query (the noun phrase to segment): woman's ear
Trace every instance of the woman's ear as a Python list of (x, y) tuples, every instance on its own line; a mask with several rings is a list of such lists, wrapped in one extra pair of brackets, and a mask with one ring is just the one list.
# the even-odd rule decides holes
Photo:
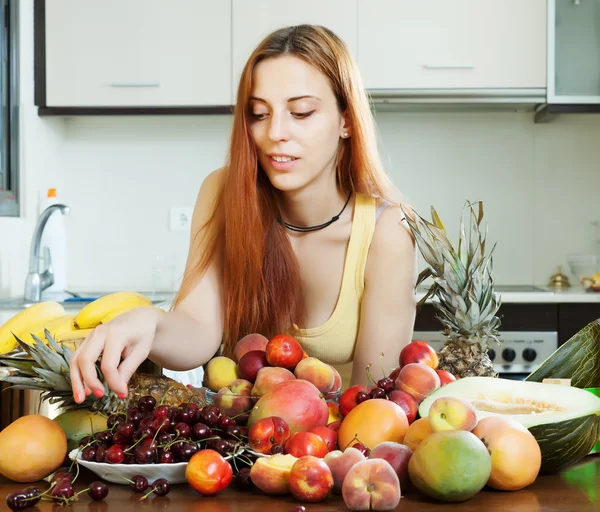
[(342, 116), (342, 120), (340, 130), (340, 137), (344, 139), (348, 138), (352, 135), (350, 119), (348, 114), (346, 111)]

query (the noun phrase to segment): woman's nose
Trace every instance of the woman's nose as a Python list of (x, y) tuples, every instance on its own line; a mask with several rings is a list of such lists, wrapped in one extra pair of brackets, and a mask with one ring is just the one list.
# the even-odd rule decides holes
[(288, 140), (290, 136), (289, 134), (290, 130), (289, 119), (285, 114), (279, 114), (273, 113), (270, 118), (269, 123), (268, 132), (268, 136), (271, 141), (275, 142), (283, 140)]

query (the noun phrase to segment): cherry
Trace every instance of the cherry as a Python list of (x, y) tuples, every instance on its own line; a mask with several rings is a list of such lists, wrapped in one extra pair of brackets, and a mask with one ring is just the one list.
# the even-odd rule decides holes
[(141, 411), (137, 408), (132, 407), (128, 409), (127, 414), (127, 422), (133, 424), (134, 427), (138, 427), (141, 422), (143, 418), (143, 415)]
[(60, 482), (52, 489), (51, 494), (54, 499), (54, 501), (59, 502), (72, 498), (74, 494), (73, 486), (69, 483), (64, 482)]
[(249, 428), (246, 426), (240, 426), (240, 436), (247, 439), (249, 434)]
[(176, 433), (178, 433), (180, 438), (186, 438), (190, 437), (192, 433), (192, 430), (189, 424), (182, 422), (180, 422), (175, 424), (173, 428)]
[(394, 390), (394, 382), (395, 381), (390, 378), (383, 378), (378, 381), (377, 384), (378, 387), (383, 389), (386, 393), (388, 393)]
[(153, 417), (155, 420), (159, 418), (163, 418), (164, 419), (168, 418), (169, 414), (169, 407), (164, 405), (162, 405), (153, 410)]
[(89, 484), (88, 494), (91, 499), (95, 501), (99, 501), (103, 500), (107, 496), (109, 492), (109, 488), (104, 482), (100, 481), (94, 481)]
[(164, 433), (168, 432), (169, 428), (170, 428), (171, 422), (168, 417), (157, 417), (159, 418), (155, 418), (152, 424), (152, 431), (160, 433)]
[(183, 447), (188, 444), (186, 441), (181, 440), (174, 442), (170, 447), (170, 451), (174, 454), (176, 458), (180, 458), (180, 452)]
[(172, 435), (167, 433), (163, 433), (163, 434), (158, 435), (156, 439), (156, 444), (158, 445), (162, 445), (171, 443), (173, 441), (173, 437)]
[(185, 442), (180, 448), (179, 453), (179, 458), (183, 460), (182, 461), (186, 462), (190, 460), (193, 455), (198, 451), (198, 447), (194, 444)]
[(157, 441), (151, 437), (147, 437), (141, 441), (139, 445), (140, 446), (142, 446), (152, 448), (156, 448), (157, 446)]
[(105, 461), (110, 464), (121, 464), (124, 462), (125, 456), (122, 449), (120, 445), (113, 445), (107, 449), (105, 456)]
[(199, 417), (200, 421), (210, 428), (216, 427), (218, 423), (218, 416), (214, 411), (204, 408), (200, 413)]
[(126, 420), (126, 415), (125, 415), (121, 413), (115, 413), (117, 414), (112, 414), (108, 417), (107, 422), (107, 427), (111, 430), (113, 426), (117, 424), (124, 423)]
[(158, 496), (166, 496), (171, 491), (171, 486), (167, 479), (159, 478), (153, 482), (152, 486), (154, 494)]
[(137, 493), (141, 493), (147, 490), (149, 484), (147, 480), (144, 476), (140, 475), (134, 475), (131, 479), (129, 486), (133, 491)]
[(272, 455), (273, 454), (279, 454), (283, 453), (283, 446), (279, 444), (273, 444), (270, 451)]
[(371, 398), (368, 392), (361, 391), (356, 394), (355, 399), (356, 403), (359, 404)]
[(181, 409), (177, 414), (175, 418), (177, 422), (181, 422), (186, 424), (191, 425), (194, 423), (195, 415), (194, 411), (193, 411), (186, 409)]
[(235, 483), (238, 488), (243, 491), (250, 491), (254, 486), (252, 481), (250, 477), (250, 468), (245, 467), (239, 470), (235, 478)]
[(208, 426), (202, 423), (196, 423), (192, 429), (192, 438), (196, 440), (202, 440), (212, 436), (212, 432)]
[(125, 454), (124, 464), (136, 464), (136, 462), (135, 455), (132, 453), (128, 453), (124, 452)]
[(161, 449), (159, 452), (158, 457), (158, 463), (173, 463), (175, 462), (175, 458), (174, 454), (170, 451)]
[(31, 507), (35, 506), (41, 499), (41, 492), (39, 488), (35, 486), (26, 487), (23, 491), (26, 495), (28, 499), (27, 501), (28, 501)]
[(145, 446), (138, 445), (135, 450), (135, 459), (138, 464), (149, 464), (153, 462), (156, 458), (156, 449)]
[(95, 461), (96, 453), (96, 447), (94, 446), (88, 446), (82, 450), (82, 459), (86, 461)]
[(156, 400), (153, 396), (149, 395), (145, 395), (140, 398), (137, 403), (138, 407), (141, 412), (152, 412), (156, 405)]
[(202, 410), (213, 411), (217, 417), (218, 419), (221, 415), (221, 412), (219, 408), (215, 405), (208, 405), (202, 408), (204, 409)]
[(151, 416), (142, 419), (139, 424), (138, 429), (143, 430), (150, 429), (154, 420), (155, 419)]
[(117, 425), (116, 430), (115, 432), (120, 435), (129, 442), (132, 439), (135, 432), (135, 428), (133, 424), (131, 423), (122, 423)]
[(149, 429), (137, 430), (133, 437), (133, 441), (136, 442), (140, 440), (140, 439), (153, 438), (155, 433), (153, 432), (151, 428), (147, 428)]
[(236, 441), (240, 441), (241, 439), (241, 433), (240, 429), (241, 428), (236, 425), (232, 425), (234, 426), (228, 426), (225, 428), (223, 436), (227, 439), (235, 440)]
[(230, 444), (225, 440), (219, 439), (215, 444), (215, 450), (220, 454), (223, 456), (227, 456), (230, 449)]
[(95, 458), (96, 462), (100, 463), (104, 463), (105, 461), (106, 448), (103, 446), (98, 446), (96, 449), (96, 454)]
[(6, 500), (7, 506), (12, 510), (22, 510), (31, 506), (29, 501), (27, 501), (27, 495), (24, 490), (20, 490), (7, 495)]
[(52, 477), (52, 482), (57, 481), (55, 482), (64, 481), (70, 484), (72, 483), (75, 477), (75, 475), (74, 474), (70, 472), (68, 468), (59, 468), (54, 474)]
[(218, 426), (220, 429), (224, 429), (228, 426), (232, 426), (236, 425), (235, 420), (225, 415), (221, 415), (218, 420)]
[(365, 457), (369, 457), (370, 453), (370, 449), (363, 444), (361, 443), (357, 443), (352, 446), (352, 447), (356, 449), (362, 453)]
[(84, 436), (79, 442), (79, 447), (84, 447), (88, 445), (92, 440), (92, 437), (90, 436)]
[(376, 387), (371, 390), (370, 394), (370, 397), (374, 399), (379, 398), (385, 398), (386, 395), (385, 390), (379, 387)]

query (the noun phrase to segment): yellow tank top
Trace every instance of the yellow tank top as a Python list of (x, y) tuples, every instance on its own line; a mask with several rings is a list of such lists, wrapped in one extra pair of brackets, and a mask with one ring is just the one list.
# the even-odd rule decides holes
[(350, 237), (345, 260), (341, 288), (335, 308), (330, 318), (321, 326), (301, 330), (295, 324), (293, 333), (308, 354), (334, 366), (341, 374), (344, 388), (348, 387), (352, 371), (352, 364), (359, 328), (361, 305), (364, 288), (364, 276), (368, 253), (376, 223), (376, 199), (357, 193)]

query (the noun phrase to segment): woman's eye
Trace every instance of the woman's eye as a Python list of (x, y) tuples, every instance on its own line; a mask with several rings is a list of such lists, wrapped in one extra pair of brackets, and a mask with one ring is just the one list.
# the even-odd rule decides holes
[(252, 113), (251, 115), (253, 119), (260, 120), (264, 119), (267, 115), (266, 113)]
[(294, 112), (291, 114), (298, 118), (306, 118), (313, 114), (314, 113), (314, 109), (313, 111), (305, 112), (300, 112), (302, 113), (296, 112)]

